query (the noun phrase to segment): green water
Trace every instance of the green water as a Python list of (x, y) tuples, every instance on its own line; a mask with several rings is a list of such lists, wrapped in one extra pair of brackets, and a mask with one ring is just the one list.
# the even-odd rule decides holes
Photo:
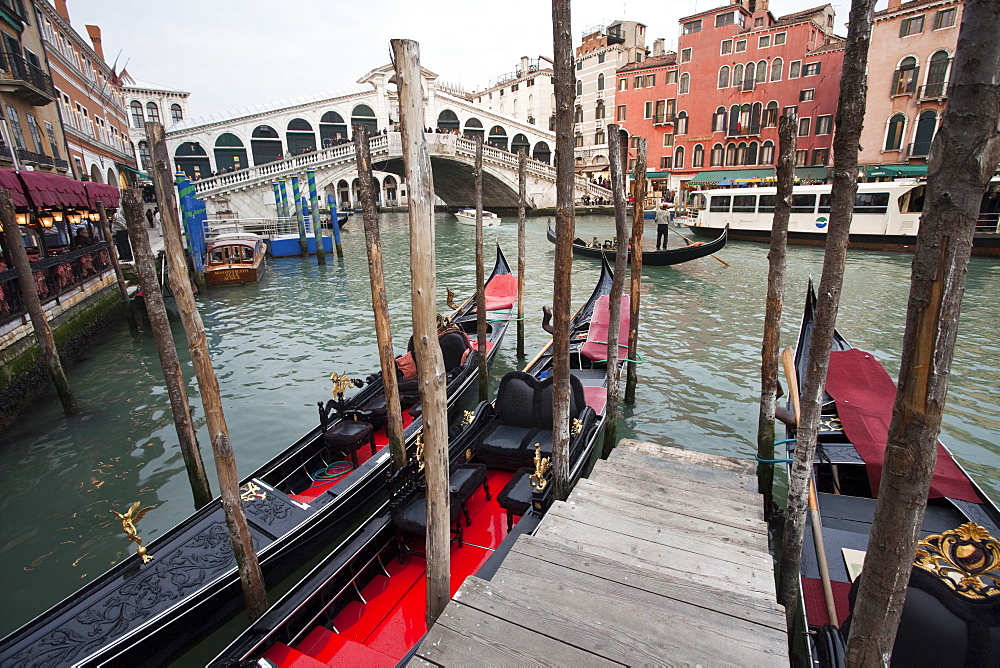
[[(140, 535), (151, 540), (194, 510), (152, 338), (148, 331), (133, 339), (124, 322), (67, 372), (82, 408), (79, 417), (64, 418), (53, 395), (0, 437), (0, 572), (3, 578), (0, 634), (6, 634), (64, 597), (133, 551), (111, 509), (122, 511), (134, 501), (157, 506), (139, 524)], [(213, 290), (199, 300), (241, 475), (251, 472), (317, 423), (316, 402), (329, 398), (331, 371), (364, 376), (378, 369), (361, 217), (355, 217), (344, 235), (345, 260), (317, 268), (315, 259), (272, 259), (260, 284)], [(730, 268), (708, 257), (676, 267), (646, 267), (643, 272), (640, 347), (643, 358), (635, 408), (627, 410), (619, 434), (711, 453), (751, 458), (755, 450), (760, 346), (767, 272), (766, 244), (731, 242), (721, 254)], [(1000, 362), (996, 333), (1000, 328), (1000, 261), (972, 258), (942, 437), (984, 489), (1000, 499), (1000, 423), (995, 412)], [(897, 374), (911, 262), (910, 255), (856, 252), (849, 257), (838, 328), (853, 344), (875, 353), (893, 375)], [(539, 327), (542, 305), (551, 303), (553, 250), (545, 235), (546, 218), (527, 221), (526, 348), (529, 358), (549, 339)], [(384, 256), (397, 350), (404, 348), (410, 324), (408, 238), (405, 214), (383, 215)], [(474, 285), (474, 228), (457, 224), (451, 215), (437, 214), (438, 304), (443, 312), (445, 285), (466, 296)], [(820, 275), (823, 249), (790, 247), (783, 345), (794, 345), (808, 275)], [(211, 453), (179, 319), (174, 319), (174, 332), (186, 370), (206, 466), (215, 480)], [(574, 308), (589, 294), (599, 273), (598, 261), (576, 257), (573, 266)], [(508, 218), (502, 227), (486, 229), (488, 246), (498, 239), (516, 269), (516, 225)], [(578, 237), (609, 236), (614, 223), (600, 216), (577, 219)], [(513, 325), (503, 344), (493, 379), (518, 366)], [(647, 222), (647, 249), (653, 246), (656, 226)]]

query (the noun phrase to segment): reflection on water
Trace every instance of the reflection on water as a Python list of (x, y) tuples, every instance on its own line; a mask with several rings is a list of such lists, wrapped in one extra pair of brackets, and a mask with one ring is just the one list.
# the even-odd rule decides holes
[[(139, 534), (147, 541), (182, 520), (193, 508), (152, 337), (146, 332), (134, 340), (123, 323), (67, 372), (83, 409), (78, 417), (64, 418), (55, 400), (24, 415), (3, 437), (0, 469), (0, 572), (4, 572), (5, 613), (0, 620), (0, 633), (6, 633), (53, 604), (130, 552), (130, 546), (112, 509), (122, 511), (135, 501), (158, 506), (139, 523)], [(199, 300), (241, 475), (255, 469), (318, 422), (316, 403), (329, 397), (331, 371), (366, 376), (378, 367), (361, 221), (357, 217), (344, 236), (345, 260), (318, 267), (314, 259), (272, 259), (260, 284), (215, 289)], [(721, 252), (730, 268), (708, 257), (677, 267), (645, 267), (642, 280), (641, 365), (636, 407), (626, 410), (619, 434), (718, 454), (751, 457), (755, 449), (760, 346), (767, 270), (767, 245), (733, 241)], [(1000, 383), (1000, 352), (995, 334), (1000, 327), (1000, 263), (990, 258), (972, 258), (942, 438), (993, 497), (1000, 497), (996, 388)], [(853, 344), (875, 353), (894, 376), (898, 370), (911, 260), (909, 255), (859, 252), (849, 257), (838, 328)], [(406, 215), (383, 216), (383, 249), (396, 349), (404, 349), (410, 326), (408, 236)], [(545, 236), (545, 218), (528, 220), (528, 274), (526, 278), (526, 350), (530, 356), (549, 339), (540, 328), (541, 306), (551, 302), (553, 248)], [(474, 287), (474, 228), (458, 225), (450, 214), (437, 215), (438, 305), (444, 310), (444, 286), (467, 295)], [(793, 345), (808, 275), (820, 276), (822, 249), (790, 247), (783, 343)], [(214, 480), (211, 451), (179, 320), (173, 321), (206, 464)], [(573, 264), (573, 292), (577, 305), (588, 295), (599, 272), (598, 261), (578, 257)], [(488, 245), (498, 239), (516, 268), (516, 225), (506, 224), (485, 230)], [(577, 221), (578, 237), (611, 237), (611, 219), (584, 216)], [(494, 379), (517, 366), (512, 327), (498, 359)], [(647, 225), (647, 249), (654, 244), (655, 226)]]

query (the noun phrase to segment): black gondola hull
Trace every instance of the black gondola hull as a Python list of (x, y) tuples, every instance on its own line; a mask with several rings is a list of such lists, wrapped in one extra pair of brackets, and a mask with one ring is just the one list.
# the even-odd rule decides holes
[[(644, 266), (669, 266), (679, 264), (710, 255), (716, 253), (724, 247), (728, 238), (728, 228), (723, 230), (711, 241), (672, 249), (647, 251), (642, 251), (642, 262)], [(617, 252), (614, 247), (589, 246), (574, 239), (573, 247), (573, 253), (582, 257), (599, 258), (605, 256), (613, 263), (616, 259)], [(551, 242), (555, 244), (555, 233), (550, 226), (547, 230), (547, 236)], [(631, 260), (631, 251), (628, 258)]]

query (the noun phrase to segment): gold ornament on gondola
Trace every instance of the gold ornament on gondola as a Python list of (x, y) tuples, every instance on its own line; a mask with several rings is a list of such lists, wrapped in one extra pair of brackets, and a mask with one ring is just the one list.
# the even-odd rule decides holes
[(418, 465), (418, 471), (422, 472), (425, 469), (424, 452), (423, 431), (418, 433), (416, 440), (416, 450), (414, 460)]
[(465, 426), (471, 425), (474, 420), (475, 412), (470, 410), (464, 410), (463, 416), (462, 425)]
[(262, 500), (266, 498), (266, 492), (258, 485), (252, 482), (249, 482), (240, 488), (240, 494), (242, 502), (250, 502), (258, 500)]
[(550, 468), (550, 458), (541, 458), (540, 444), (536, 443), (534, 460), (535, 468), (535, 472), (529, 476), (529, 482), (532, 487), (539, 492), (544, 490), (549, 482), (545, 479), (545, 475)]
[(582, 432), (583, 428), (583, 421), (578, 418), (574, 418), (572, 422), (572, 426), (571, 431), (573, 435), (578, 435)]
[(455, 304), (454, 300), (455, 296), (455, 292), (450, 288), (446, 288), (446, 294), (447, 292), (446, 303), (450, 309), (456, 310), (460, 307)]
[(338, 374), (334, 371), (329, 378), (333, 384), (332, 393), (333, 399), (338, 399), (339, 395), (343, 395), (350, 386), (355, 384), (355, 380), (344, 374)]
[(156, 506), (148, 506), (139, 510), (140, 502), (136, 501), (130, 507), (124, 514), (118, 512), (114, 510), (109, 511), (121, 518), (122, 524), (122, 529), (127, 536), (129, 541), (138, 543), (136, 553), (141, 559), (143, 563), (147, 563), (153, 559), (153, 555), (147, 553), (147, 548), (142, 545), (143, 539), (137, 536), (137, 529), (135, 525), (148, 511), (152, 510)]
[(436, 319), (438, 331), (441, 332), (448, 328), (452, 326), (452, 322), (450, 317), (443, 316), (440, 314), (436, 314)]
[(958, 527), (918, 541), (914, 565), (936, 576), (956, 593), (971, 599), (983, 599), (1000, 596), (1000, 541), (992, 537), (984, 527), (970, 522)]
[(818, 431), (822, 433), (839, 432), (843, 432), (843, 427), (839, 417), (837, 416), (821, 416), (821, 417), (818, 423)]

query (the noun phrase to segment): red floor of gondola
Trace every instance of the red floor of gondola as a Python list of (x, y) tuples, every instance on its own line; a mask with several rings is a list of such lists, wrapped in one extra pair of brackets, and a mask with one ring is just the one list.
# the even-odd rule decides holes
[[(361, 591), (366, 603), (350, 603), (334, 620), (333, 625), (339, 633), (318, 627), (294, 649), (283, 646), (273, 646), (267, 657), (281, 666), (316, 666), (311, 661), (319, 661), (328, 665), (392, 665), (406, 654), (426, 632), (425, 617), (426, 596), (425, 561), (423, 557), (408, 554), (402, 564), (395, 560), (385, 566), (391, 577), (378, 576)], [(467, 526), (463, 517), (463, 547), (453, 543), (451, 553), (451, 596), (455, 593), (464, 580), (479, 569), (506, 536), (506, 512), (496, 503), (496, 495), (512, 477), (512, 473), (505, 471), (488, 471), (488, 483), (492, 498), (488, 502), (481, 486), (467, 503), (473, 526)], [(411, 542), (413, 550), (423, 551), (423, 540), (418, 539)]]

